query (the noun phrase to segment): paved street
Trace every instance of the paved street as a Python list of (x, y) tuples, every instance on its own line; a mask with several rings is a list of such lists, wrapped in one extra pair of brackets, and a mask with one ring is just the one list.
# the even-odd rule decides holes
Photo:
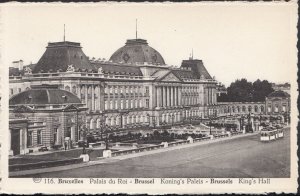
[(234, 139), (215, 143), (176, 150), (122, 160), (118, 160), (110, 163), (56, 172), (40, 174), (37, 176), (46, 177), (122, 177), (126, 178), (135, 177), (200, 177), (204, 178), (207, 177), (289, 177), (290, 173), (290, 130), (286, 130), (284, 139), (280, 139), (276, 141), (265, 143), (260, 142), (258, 135)]

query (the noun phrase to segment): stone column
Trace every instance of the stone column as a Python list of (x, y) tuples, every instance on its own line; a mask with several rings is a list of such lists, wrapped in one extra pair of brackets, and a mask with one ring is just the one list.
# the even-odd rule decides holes
[(174, 106), (174, 99), (173, 95), (174, 97), (174, 92), (173, 91), (174, 87), (172, 85), (170, 88), (170, 93), (171, 91), (170, 96), (171, 100), (170, 101), (170, 106)]
[(181, 96), (182, 87), (180, 87), (182, 86), (178, 87), (178, 105), (181, 106), (182, 100), (182, 94)]
[(161, 97), (160, 93), (161, 91), (159, 86), (157, 86), (156, 89), (156, 106), (159, 107), (161, 106), (160, 101), (161, 101)]
[(99, 87), (98, 96), (99, 97), (98, 100), (98, 108), (101, 112), (101, 89), (102, 91), (101, 85), (97, 86)]
[(23, 151), (24, 140), (23, 142), (23, 129), (20, 129), (19, 131), (20, 137), (19, 135), (20, 139), (20, 154), (21, 154), (25, 153)]
[(161, 93), (161, 97), (160, 102), (161, 100), (161, 105), (163, 108), (164, 104), (164, 87), (162, 86), (160, 87)]
[(169, 86), (166, 87), (167, 94), (166, 92), (167, 96), (167, 102), (166, 106), (169, 107), (170, 105), (170, 93)]
[(137, 104), (137, 108), (141, 107), (140, 106), (139, 104), (140, 98), (140, 89), (138, 86), (136, 89), (137, 97), (136, 95)]
[(91, 85), (91, 91), (92, 105), (92, 109), (90, 110), (94, 111), (95, 109), (95, 100), (94, 93), (95, 95), (94, 89), (94, 85)]
[(177, 100), (178, 96), (178, 87), (175, 87), (175, 104), (173, 105), (178, 106), (178, 98)]
[(211, 100), (211, 104), (213, 104), (213, 90), (214, 89), (210, 88), (210, 92)]
[(85, 103), (88, 108), (88, 85), (85, 85)]
[(76, 89), (77, 91), (76, 90), (78, 98), (81, 100), (81, 89), (80, 85), (77, 85)]
[(25, 150), (24, 154), (27, 153), (28, 153), (27, 150), (27, 127), (24, 131), (24, 152)]
[(164, 88), (164, 96), (163, 94), (164, 98), (164, 107), (168, 106), (167, 105), (167, 87), (166, 86), (162, 87)]

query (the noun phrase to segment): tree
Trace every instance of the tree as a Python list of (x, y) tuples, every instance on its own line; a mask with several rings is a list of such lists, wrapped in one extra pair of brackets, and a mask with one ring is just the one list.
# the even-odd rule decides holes
[(223, 94), (222, 96), (218, 97), (218, 101), (221, 102), (255, 102), (264, 101), (266, 96), (272, 92), (274, 91), (271, 84), (266, 80), (262, 80), (264, 81), (257, 80), (253, 83), (249, 82), (245, 79), (240, 79), (242, 80), (237, 80), (230, 85), (227, 89), (227, 95)]

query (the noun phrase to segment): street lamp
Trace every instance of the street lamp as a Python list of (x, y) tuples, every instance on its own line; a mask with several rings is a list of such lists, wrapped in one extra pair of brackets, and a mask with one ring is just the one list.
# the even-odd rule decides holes
[(81, 128), (81, 131), (83, 135), (82, 134), (83, 138), (83, 149), (82, 154), (86, 154), (86, 149), (85, 149), (87, 141), (86, 142), (87, 129), (85, 124), (83, 124)]
[(106, 116), (104, 116), (103, 114), (101, 115), (102, 117), (100, 120), (100, 136), (102, 140), (103, 138), (103, 136), (102, 135), (104, 130), (102, 129), (105, 129)]
[(172, 121), (172, 125), (173, 127), (175, 115), (172, 113), (171, 115)]
[(109, 150), (109, 144), (108, 135), (108, 131), (112, 130), (110, 129), (111, 128), (107, 126), (109, 125), (105, 125), (105, 131), (106, 135), (105, 144), (105, 149), (108, 150)]

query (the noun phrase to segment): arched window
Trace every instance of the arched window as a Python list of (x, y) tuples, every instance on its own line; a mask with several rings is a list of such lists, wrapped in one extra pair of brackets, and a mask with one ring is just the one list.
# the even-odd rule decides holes
[(248, 112), (252, 112), (252, 107), (250, 106), (248, 106)]
[(254, 108), (255, 112), (258, 112), (258, 106), (255, 106)]
[(90, 85), (88, 88), (88, 95), (91, 95), (92, 87)]
[(82, 86), (81, 89), (81, 98), (84, 99), (85, 99), (85, 86)]
[(73, 86), (72, 89), (72, 93), (75, 94), (76, 94), (76, 86)]
[(246, 106), (242, 106), (242, 112), (246, 112)]
[(261, 112), (264, 112), (264, 106), (261, 106)]
[(70, 87), (69, 86), (65, 86), (65, 90), (70, 92)]
[(117, 117), (112, 117), (113, 121), (113, 125), (112, 123), (113, 126), (117, 125)]
[(279, 110), (277, 103), (275, 106), (275, 112), (278, 112)]
[(94, 119), (91, 119), (90, 122), (90, 129), (94, 129)]
[(97, 119), (96, 124), (96, 128), (100, 128), (101, 121), (99, 120), (101, 119)]

